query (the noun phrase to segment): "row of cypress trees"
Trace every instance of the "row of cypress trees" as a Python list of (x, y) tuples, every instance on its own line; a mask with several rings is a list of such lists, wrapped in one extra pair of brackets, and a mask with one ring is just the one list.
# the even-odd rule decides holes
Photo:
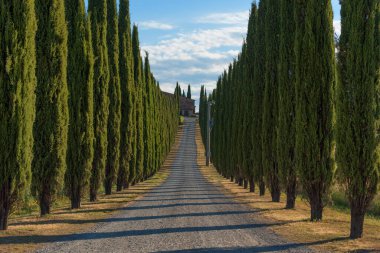
[(331, 1), (261, 0), (258, 7), (254, 2), (250, 15), (247, 38), (239, 56), (219, 78), (216, 89), (208, 98), (203, 86), (201, 91), (200, 108), (200, 122), (204, 141), (207, 128), (207, 102), (214, 101), (212, 115), (214, 123), (211, 139), (212, 161), (221, 174), (247, 188), (250, 182), (250, 192), (255, 192), (255, 184), (259, 185), (260, 196), (268, 187), (273, 202), (280, 202), (281, 190), (286, 192), (286, 209), (294, 208), (299, 187), (311, 206), (311, 221), (321, 221), (331, 185), (336, 181), (344, 187), (351, 206), (351, 238), (362, 237), (364, 216), (378, 189), (379, 170), (378, 149), (379, 95), (380, 54), (379, 21), (380, 5), (378, 1), (368, 1), (354, 0), (341, 2), (342, 32), (338, 44), (334, 44)]
[[(184, 89), (183, 92), (181, 88), (180, 86), (178, 82), (177, 82), (174, 92), (174, 94), (178, 97), (185, 97), (189, 99), (192, 99), (191, 86), (189, 83), (188, 88), (186, 95)], [(182, 91), (182, 95), (181, 92), (181, 90)]]
[(150, 69), (148, 55), (142, 61), (137, 26), (131, 31), (129, 0), (121, 0), (118, 14), (116, 0), (89, 0), (89, 9), (86, 13), (84, 0), (30, 0), (8, 0), (0, 3), (0, 110), (1, 114), (0, 127), (0, 230), (7, 229), (9, 214), (15, 203), (32, 194), (38, 200), (41, 215), (49, 214), (52, 203), (59, 194), (66, 193), (70, 199), (72, 208), (80, 208), (82, 198), (88, 193), (90, 201), (96, 201), (102, 184), (106, 194), (111, 194), (114, 185), (120, 191), (153, 175), (160, 168), (174, 141), (178, 125), (178, 104), (175, 98), (163, 94)]

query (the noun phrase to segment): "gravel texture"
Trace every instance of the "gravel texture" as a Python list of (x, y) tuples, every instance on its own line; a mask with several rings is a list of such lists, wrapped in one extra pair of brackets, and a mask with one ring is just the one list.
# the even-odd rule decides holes
[(302, 244), (290, 243), (273, 233), (269, 228), (275, 224), (257, 217), (257, 211), (243, 204), (235, 202), (231, 196), (227, 196), (217, 187), (208, 182), (202, 175), (197, 166), (196, 158), (195, 127), (195, 120), (187, 119), (185, 123), (184, 130), (179, 149), (166, 182), (132, 203), (116, 215), (112, 217), (106, 222), (100, 223), (90, 231), (66, 237), (58, 238), (55, 243), (50, 245), (46, 248), (38, 251), (42, 253), (49, 252), (144, 252), (314, 252)]

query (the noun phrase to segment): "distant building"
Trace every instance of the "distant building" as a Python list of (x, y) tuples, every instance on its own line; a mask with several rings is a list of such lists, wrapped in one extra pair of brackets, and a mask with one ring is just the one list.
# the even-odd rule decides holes
[(180, 96), (180, 115), (187, 117), (191, 117), (195, 116), (195, 100)]
[[(192, 117), (196, 115), (195, 110), (196, 112), (195, 100), (180, 96), (180, 115), (187, 117)], [(174, 94), (163, 92), (163, 94), (172, 97), (174, 97)]]

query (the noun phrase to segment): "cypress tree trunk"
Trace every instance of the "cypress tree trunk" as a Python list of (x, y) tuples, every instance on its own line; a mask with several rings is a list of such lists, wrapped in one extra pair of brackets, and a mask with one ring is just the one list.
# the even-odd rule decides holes
[(265, 182), (264, 181), (260, 181), (259, 184), (259, 192), (260, 190), (259, 194), (260, 196), (264, 196), (265, 194)]
[(355, 206), (355, 204), (354, 204), (352, 205), (351, 206), (351, 219), (350, 234), (350, 238), (353, 239), (361, 238), (363, 235), (364, 220), (365, 216), (365, 212), (366, 210), (361, 206)]
[(244, 189), (248, 189), (248, 180), (246, 179), (244, 179), (243, 186), (244, 184)]
[(314, 0), (310, 1), (296, 1), (295, 6), (296, 28), (295, 52), (296, 56), (296, 157), (296, 163), (302, 185), (304, 190), (308, 197), (311, 208), (311, 221), (317, 221), (322, 219), (323, 203), (332, 181), (333, 173), (332, 150), (332, 88), (335, 82), (335, 52), (333, 35), (332, 14), (331, 0), (325, 1)]
[(278, 110), (278, 83), (279, 45), (280, 21), (279, 17), (280, 11), (280, 7), (277, 0), (262, 0), (266, 1), (265, 30), (265, 83), (263, 117), (263, 124), (262, 128), (263, 134), (262, 138), (263, 152), (263, 164), (267, 183), (268, 182), (273, 202), (280, 202), (280, 187), (278, 166), (277, 145)]
[(90, 201), (93, 202), (97, 200), (97, 194), (102, 182), (104, 178), (107, 157), (108, 133), (109, 98), (109, 67), (108, 60), (107, 37), (107, 0), (89, 0), (89, 7), (88, 9), (91, 16), (92, 27), (92, 35), (93, 49), (95, 61), (94, 66), (94, 132), (95, 136), (94, 143), (94, 157), (92, 167), (90, 182)]
[(93, 98), (93, 70), (94, 61), (93, 57), (91, 27), (90, 19), (86, 17), (84, 0), (65, 0), (66, 8), (66, 18), (69, 30), (68, 37), (68, 74), (69, 100), (69, 129), (68, 140), (67, 163), (67, 170), (65, 176), (65, 186), (71, 201), (71, 209), (80, 208), (81, 202), (81, 198), (89, 182), (94, 151), (93, 146), (94, 133), (93, 124)]
[(250, 177), (249, 181), (250, 191), (251, 192), (255, 192), (255, 182), (253, 177), (254, 176)]
[(77, 209), (81, 207), (81, 197), (82, 191), (81, 186), (80, 188), (79, 185), (72, 184), (70, 191), (71, 195), (70, 194), (71, 205), (71, 209)]
[(15, 201), (23, 198), (26, 189), (29, 189), (31, 174), (31, 166), (33, 155), (33, 124), (35, 117), (35, 92), (36, 82), (35, 69), (36, 65), (35, 44), (36, 27), (35, 4), (34, 0), (27, 1), (21, 0), (0, 1), (0, 93), (0, 176), (0, 230), (6, 230), (8, 226), (8, 219), (10, 210)]
[(338, 179), (343, 185), (351, 207), (351, 228), (350, 235), (351, 239), (361, 238), (363, 234), (364, 217), (367, 209), (376, 194), (379, 178), (378, 156), (377, 152), (378, 140), (376, 125), (376, 101), (376, 91), (379, 87), (378, 81), (380, 65), (379, 60), (379, 27), (376, 20), (379, 10), (380, 3), (376, 1), (365, 1), (354, 0), (342, 2), (341, 14), (342, 18), (342, 32), (339, 42), (338, 66), (339, 80), (337, 87), (337, 122), (336, 155), (338, 167), (337, 173)]
[(8, 226), (8, 220), (10, 209), (11, 201), (10, 196), (11, 190), (10, 177), (9, 179), (4, 181), (3, 184), (0, 189), (0, 230), (7, 230)]
[(118, 18), (116, 0), (107, 0), (107, 41), (109, 61), (109, 74), (110, 78), (109, 83), (109, 107), (108, 130), (107, 162), (106, 166), (104, 184), (106, 195), (111, 195), (113, 184), (116, 178), (116, 173), (119, 171), (120, 147), (121, 108), (121, 89), (120, 84), (119, 61), (119, 39)]
[(296, 194), (296, 177), (295, 174), (293, 178), (291, 175), (288, 180), (286, 186), (286, 196), (287, 194), (286, 203), (286, 209), (291, 209), (295, 208)]
[(34, 137), (35, 141), (34, 150), (32, 190), (38, 197), (41, 210), (41, 215), (49, 214), (52, 199), (61, 189), (64, 179), (64, 173), (66, 169), (66, 161), (68, 126), (68, 121), (69, 117), (68, 106), (67, 65), (67, 30), (65, 16), (64, 2), (60, 0), (44, 1), (46, 0), (37, 0), (35, 5), (38, 23), (38, 28), (36, 36), (37, 68), (36, 66), (37, 80), (36, 120), (34, 126)]
[(40, 212), (41, 216), (43, 216), (49, 214), (50, 214), (50, 207), (52, 202), (52, 198), (50, 193), (49, 184), (47, 183), (45, 183), (41, 190), (39, 198)]

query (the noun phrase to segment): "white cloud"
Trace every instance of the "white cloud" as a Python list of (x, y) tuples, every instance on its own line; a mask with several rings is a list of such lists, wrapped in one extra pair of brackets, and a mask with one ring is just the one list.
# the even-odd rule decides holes
[(161, 30), (173, 30), (175, 27), (169, 24), (161, 23), (157, 21), (142, 21), (144, 22), (139, 22), (139, 26), (141, 29), (148, 30), (152, 29)]
[(237, 26), (233, 26), (231, 27), (226, 27), (215, 29), (202, 29), (193, 31), (189, 33), (179, 33), (176, 37), (160, 41), (157, 45), (146, 45), (141, 48), (146, 51), (150, 52), (153, 65), (163, 61), (188, 61), (200, 59), (208, 59), (217, 60), (229, 58), (233, 55), (237, 55), (237, 50), (219, 51), (214, 50), (223, 47), (241, 47), (246, 32), (246, 28)]
[(334, 20), (333, 23), (335, 33), (339, 36), (341, 35), (341, 21), (339, 20)]
[(230, 24), (228, 25), (237, 24), (242, 24), (247, 25), (249, 17), (249, 11), (244, 11), (240, 12), (222, 13), (214, 13), (200, 18), (196, 20), (197, 23), (212, 24)]

